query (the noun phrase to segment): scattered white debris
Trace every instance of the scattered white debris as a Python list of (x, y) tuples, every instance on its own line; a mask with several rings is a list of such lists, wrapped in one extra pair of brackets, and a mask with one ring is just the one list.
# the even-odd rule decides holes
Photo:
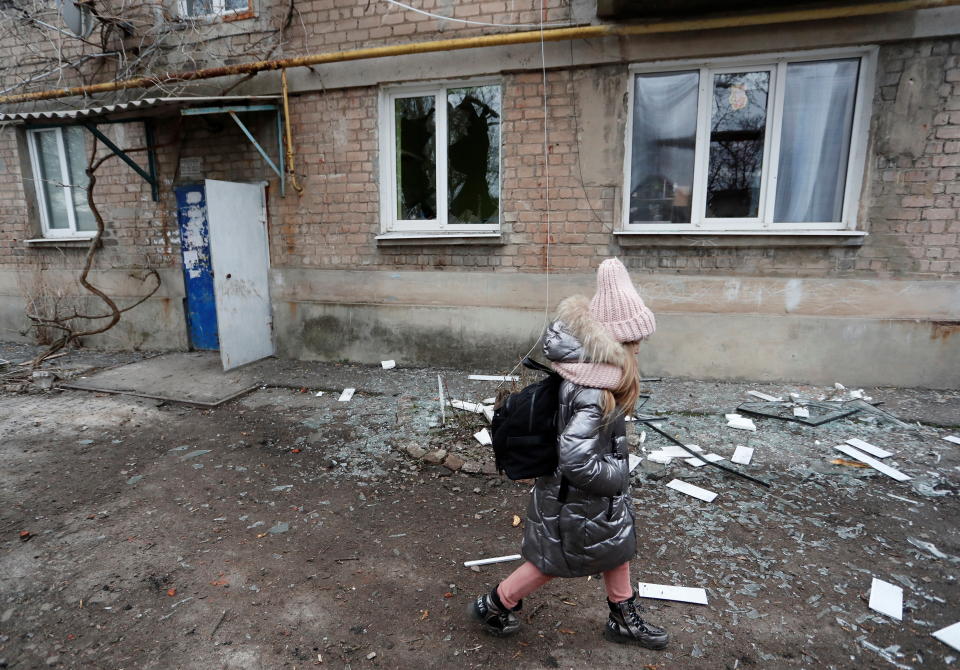
[(960, 437), (952, 435), (949, 435), (942, 438), (942, 439), (955, 444), (960, 444)]
[(809, 410), (805, 407), (798, 407), (793, 407), (793, 416), (800, 418), (809, 418), (810, 416)]
[(624, 417), (625, 422), (631, 422), (635, 421), (634, 417), (632, 415), (628, 415)]
[(712, 502), (717, 495), (717, 493), (691, 484), (681, 480), (675, 479), (667, 484), (667, 487), (707, 502)]
[(705, 466), (707, 462), (714, 463), (725, 458), (715, 453), (709, 453), (699, 457), (692, 457), (685, 459), (685, 462), (692, 467), (700, 467)]
[(492, 441), (488, 431), (485, 427), (473, 436), (483, 445), (491, 445)]
[(772, 396), (761, 392), (752, 390), (748, 390), (747, 394), (751, 395), (765, 401), (772, 402), (782, 402), (784, 398)]
[(292, 490), (294, 484), (290, 484), (286, 485), (279, 485), (274, 487), (269, 490), (272, 492), (280, 492)]
[(707, 605), (708, 604), (706, 591), (702, 588), (681, 587), (669, 585), (663, 585), (639, 582), (638, 585), (637, 596), (644, 598), (676, 601)]
[(841, 391), (845, 390), (846, 388), (845, 386), (838, 382), (837, 381), (834, 385), (834, 389)]
[(438, 373), (437, 377), (438, 383), (438, 388), (439, 400), (441, 416), (441, 424), (445, 424), (445, 404), (446, 406), (444, 395), (442, 377)]
[(956, 650), (960, 651), (960, 622), (956, 623), (932, 633), (934, 637)]
[(474, 403), (452, 399), (447, 402), (452, 407), (470, 412), (479, 413), (483, 413), (483, 405), (479, 403)]
[(908, 536), (907, 541), (912, 545), (926, 551), (937, 558), (944, 559), (949, 558), (949, 556), (941, 551), (932, 543), (914, 538)]
[(353, 396), (356, 390), (355, 388), (345, 388), (342, 392), (338, 399), (338, 401), (342, 402), (346, 402), (350, 400)]
[(468, 375), (468, 380), (485, 381), (511, 381), (515, 382), (519, 381), (519, 376), (501, 375)]
[(482, 405), (482, 412), (487, 420), (488, 422), (492, 423), (493, 418), (494, 414), (494, 409), (492, 405)]
[(753, 448), (748, 447), (741, 445), (737, 445), (734, 453), (731, 459), (731, 462), (743, 465), (748, 465), (751, 461), (754, 452)]
[(320, 397), (324, 395), (324, 392), (322, 391), (318, 391), (315, 395), (316, 397)]
[(646, 436), (646, 432), (642, 430), (639, 437), (639, 441), (641, 444), (645, 442)]
[(887, 493), (888, 497), (909, 503), (913, 505), (923, 506), (923, 504), (913, 500), (891, 493)]
[(852, 438), (845, 440), (846, 443), (862, 451), (872, 455), (878, 458), (886, 458), (893, 455), (893, 453), (877, 447), (858, 438)]
[(851, 446), (845, 445), (836, 445), (834, 448), (868, 465), (882, 473), (898, 481), (905, 481), (911, 479), (911, 477), (897, 470), (886, 465), (872, 457), (871, 457)]
[(757, 430), (756, 426), (752, 420), (737, 414), (734, 413), (730, 414), (724, 414), (728, 422), (726, 426), (733, 428), (742, 430), (755, 431)]
[(396, 367), (396, 360), (385, 360), (380, 362), (383, 369), (392, 369)]
[(516, 554), (518, 555), (510, 555), (490, 558), (467, 561), (462, 564), (466, 567), (478, 566), (512, 561), (521, 559), (522, 555)]
[(864, 393), (862, 389), (856, 390), (851, 390), (849, 394), (851, 399), (864, 399)]
[(496, 403), (496, 398), (492, 397), (488, 398), (487, 398), (482, 401), (482, 404), (487, 405), (492, 405)]
[(898, 620), (902, 620), (903, 591), (901, 587), (873, 577), (871, 588), (869, 602), (869, 608)]
[[(648, 460), (659, 463), (666, 464), (670, 462), (673, 458), (685, 458), (690, 457), (689, 453), (679, 446), (671, 445), (658, 450), (654, 451), (647, 455)], [(702, 453), (703, 449), (694, 444), (688, 444), (687, 447), (694, 452)]]
[(642, 458), (634, 454), (629, 454), (628, 459), (629, 471), (631, 472), (642, 462)]

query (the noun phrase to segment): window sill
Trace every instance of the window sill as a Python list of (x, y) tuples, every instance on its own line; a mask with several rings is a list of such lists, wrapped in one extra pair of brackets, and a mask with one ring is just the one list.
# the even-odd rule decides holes
[(798, 231), (700, 231), (687, 232), (667, 231), (615, 231), (614, 233), (621, 247), (627, 248), (646, 247), (710, 247), (714, 248), (731, 247), (823, 247), (862, 246), (867, 233), (863, 231), (838, 231), (820, 230)]
[(68, 237), (58, 238), (54, 237), (48, 238), (40, 238), (23, 240), (24, 245), (30, 247), (88, 247), (90, 242), (94, 236), (87, 237)]
[(391, 232), (379, 235), (375, 238), (378, 246), (413, 246), (436, 245), (500, 245), (504, 244), (502, 236), (499, 232), (485, 233), (481, 232), (437, 233), (415, 232)]

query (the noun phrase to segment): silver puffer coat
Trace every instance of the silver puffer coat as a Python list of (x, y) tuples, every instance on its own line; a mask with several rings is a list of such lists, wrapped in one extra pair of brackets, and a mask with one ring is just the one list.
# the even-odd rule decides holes
[[(623, 413), (618, 410), (605, 419), (602, 409), (602, 391), (564, 380), (560, 389), (560, 405), (557, 419), (559, 464), (554, 474), (538, 478), (530, 500), (522, 545), (522, 556), (546, 574), (561, 577), (576, 577), (595, 574), (614, 568), (631, 559), (636, 553), (633, 506), (629, 491), (628, 450)], [(586, 299), (577, 296), (561, 303), (557, 321), (552, 324), (545, 335), (544, 354), (549, 360), (557, 362), (595, 362), (616, 363), (622, 360), (623, 348), (589, 317)]]

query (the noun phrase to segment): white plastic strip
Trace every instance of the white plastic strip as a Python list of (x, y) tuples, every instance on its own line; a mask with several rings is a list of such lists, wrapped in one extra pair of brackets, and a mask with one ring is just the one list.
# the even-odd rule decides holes
[(628, 463), (629, 471), (631, 472), (642, 462), (642, 458), (636, 455), (631, 453), (628, 457)]
[(639, 582), (638, 585), (637, 595), (643, 598), (678, 601), (704, 605), (708, 604), (706, 591), (702, 588), (681, 587), (669, 585), (662, 585)]
[(903, 591), (901, 587), (892, 584), (873, 577), (870, 594), (869, 607), (874, 610), (898, 620), (902, 620)]
[(712, 502), (717, 495), (717, 493), (691, 484), (682, 480), (674, 479), (666, 485), (668, 487), (690, 496), (697, 498), (706, 502)]
[(473, 436), (483, 445), (491, 445), (492, 441), (488, 431), (485, 427)]
[(519, 560), (523, 557), (520, 555), (509, 555), (490, 558), (467, 561), (462, 564), (466, 567), (487, 565), (492, 564), (517, 560)]
[(338, 399), (338, 401), (342, 402), (346, 402), (350, 400), (353, 396), (355, 392), (356, 388), (345, 388), (342, 392)]
[(501, 375), (468, 375), (468, 380), (487, 381), (519, 381), (519, 377), (509, 375), (505, 376)]
[(700, 467), (705, 466), (707, 462), (714, 463), (724, 459), (721, 455), (710, 453), (699, 457), (692, 457), (685, 459), (685, 462), (692, 467)]
[(449, 403), (452, 407), (470, 412), (479, 413), (483, 413), (483, 407), (481, 404), (451, 399)]
[(960, 445), (960, 437), (952, 435), (949, 435), (942, 438), (943, 439), (949, 442)]
[(731, 462), (743, 465), (748, 465), (751, 461), (755, 449), (741, 445), (737, 445), (734, 453), (731, 459)]
[(392, 369), (396, 367), (396, 360), (385, 360), (380, 362), (383, 369)]
[(800, 418), (810, 418), (809, 410), (805, 407), (793, 407), (793, 416)]
[(936, 638), (954, 649), (960, 652), (960, 621), (937, 631), (931, 634)]
[(862, 451), (872, 455), (878, 458), (886, 458), (893, 455), (893, 452), (890, 452), (875, 446), (858, 438), (851, 438), (846, 440), (846, 443)]
[(886, 465), (872, 457), (850, 446), (845, 445), (836, 445), (834, 448), (868, 465), (889, 477), (899, 481), (905, 481), (911, 479), (911, 477), (897, 470)]
[(780, 402), (784, 401), (782, 397), (775, 397), (758, 391), (750, 390), (746, 393), (765, 401), (772, 402)]

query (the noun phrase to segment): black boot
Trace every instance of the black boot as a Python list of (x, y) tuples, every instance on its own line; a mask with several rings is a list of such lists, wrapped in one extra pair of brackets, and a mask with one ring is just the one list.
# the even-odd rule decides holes
[(610, 615), (605, 628), (604, 637), (608, 640), (613, 642), (638, 645), (651, 649), (662, 649), (667, 646), (669, 635), (662, 629), (644, 621), (640, 615), (641, 608), (636, 601), (635, 593), (628, 600), (617, 603), (607, 601), (610, 611)]
[(488, 594), (479, 596), (468, 607), (469, 614), (475, 619), (481, 622), (484, 629), (489, 634), (500, 637), (511, 636), (519, 630), (520, 622), (513, 613), (520, 610), (522, 606), (521, 600), (515, 608), (509, 609), (503, 605), (497, 593), (496, 587)]

